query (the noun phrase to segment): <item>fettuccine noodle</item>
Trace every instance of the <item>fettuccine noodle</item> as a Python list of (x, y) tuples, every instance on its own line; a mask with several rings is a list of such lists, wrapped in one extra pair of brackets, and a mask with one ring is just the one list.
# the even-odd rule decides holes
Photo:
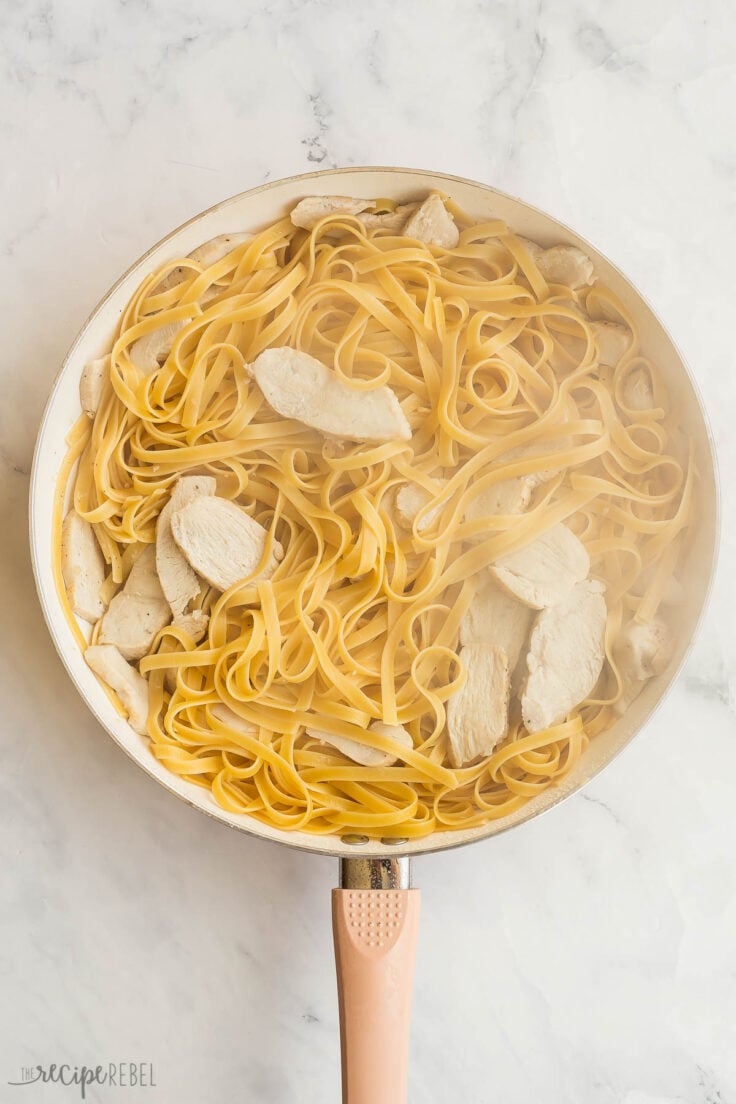
[[(578, 289), (547, 283), (523, 243), (500, 220), (474, 224), (448, 201), (461, 233), (457, 248), (432, 247), (385, 230), (366, 230), (357, 217), (330, 217), (308, 233), (282, 218), (205, 270), (189, 259), (170, 262), (145, 278), (122, 316), (111, 354), (110, 378), (95, 418), (81, 417), (70, 437), (70, 454), (61, 476), (57, 525), (70, 481), (75, 508), (93, 527), (109, 568), (107, 599), (121, 586), (140, 548), (155, 541), (157, 518), (179, 476), (201, 471), (217, 477), (219, 495), (236, 500), (284, 546), (285, 554), (271, 579), (238, 583), (223, 594), (205, 586), (197, 603), (210, 616), (208, 635), (197, 645), (173, 624), (160, 632), (140, 667), (151, 688), (148, 733), (152, 752), (172, 772), (211, 791), (219, 805), (284, 829), (408, 839), (447, 829), (466, 829), (509, 814), (573, 769), (590, 738), (612, 723), (620, 686), (610, 644), (623, 622), (653, 618), (678, 558), (690, 517), (694, 467), (657, 368), (644, 357), (634, 321), (613, 294), (598, 283)], [(458, 629), (487, 565), (563, 521), (581, 538), (591, 556), (592, 576), (606, 583), (607, 661), (596, 699), (587, 700), (563, 723), (529, 736), (513, 703), (508, 736), (490, 756), (459, 770), (448, 766), (445, 709), (467, 675), (458, 659)], [(311, 353), (356, 388), (390, 385), (412, 427), (412, 440), (373, 444), (334, 440), (272, 411), (246, 368), (264, 349), (284, 345)], [(396, 745), (366, 727), (373, 720), (406, 726), (414, 742), (391, 767), (363, 767), (305, 733), (306, 725), (392, 752)], [(466, 512), (476, 493), (502, 480), (554, 468), (524, 514), (467, 519)], [(185, 320), (162, 367), (145, 377), (128, 359), (133, 342), (159, 326)], [(614, 319), (630, 331), (630, 349), (614, 369), (599, 364), (592, 318)], [(410, 480), (432, 496), (409, 532), (397, 525), (392, 505), (395, 489)], [(635, 371), (648, 373), (657, 400), (652, 410), (630, 410), (624, 400), (626, 382)], [(256, 729), (253, 735), (219, 719), (212, 710), (221, 702)], [(509, 459), (509, 451), (533, 443), (540, 454)], [(160, 289), (176, 265), (184, 266), (181, 282)]]

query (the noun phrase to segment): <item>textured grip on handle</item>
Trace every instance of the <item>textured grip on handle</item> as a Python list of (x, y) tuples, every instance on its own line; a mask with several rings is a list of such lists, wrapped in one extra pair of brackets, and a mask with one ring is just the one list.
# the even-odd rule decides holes
[(339, 889), (333, 891), (333, 927), (337, 968), (342, 1055), (343, 1104), (406, 1104), (411, 1001), (420, 897), (419, 890), (379, 890)]

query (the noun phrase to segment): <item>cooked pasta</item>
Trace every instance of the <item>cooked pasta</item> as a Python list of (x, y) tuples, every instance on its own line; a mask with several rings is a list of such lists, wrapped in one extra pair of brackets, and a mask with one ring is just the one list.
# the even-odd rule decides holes
[[(184, 619), (167, 618), (138, 664), (148, 686), (147, 736), (152, 753), (172, 772), (211, 791), (220, 806), (284, 829), (399, 839), (471, 827), (509, 814), (574, 768), (588, 741), (613, 722), (625, 687), (614, 652), (624, 627), (653, 622), (674, 573), (690, 518), (695, 469), (663, 378), (640, 348), (636, 325), (622, 303), (598, 281), (571, 286), (545, 276), (540, 251), (499, 221), (474, 222), (445, 199), (460, 236), (455, 247), (427, 243), (397, 229), (392, 204), (377, 201), (370, 217), (330, 210), (308, 231), (284, 217), (210, 263), (180, 257), (146, 276), (122, 315), (92, 418), (83, 413), (71, 433), (58, 494), (57, 545), (65, 502), (92, 526), (104, 560), (103, 602), (111, 603), (146, 547), (156, 542), (158, 518), (182, 475), (214, 476), (217, 496), (233, 501), (268, 534), (253, 572), (221, 591), (201, 577), (186, 614), (199, 613), (208, 630), (198, 644)], [(559, 722), (530, 734), (513, 697), (504, 736), (491, 752), (455, 767), (448, 749), (447, 708), (469, 678), (460, 650), (461, 626), (498, 559), (511, 556), (561, 523), (580, 539), (590, 559), (590, 578), (605, 585), (605, 664), (594, 690)], [(354, 440), (279, 414), (266, 399), (252, 368), (266, 349), (308, 352), (354, 394), (390, 388), (411, 428), (410, 439)], [(526, 488), (524, 508), (484, 510), (483, 504), (511, 485)], [(616, 363), (603, 363), (606, 323), (626, 338)], [(413, 518), (400, 517), (396, 495), (408, 486), (418, 493)], [(342, 739), (366, 749), (369, 766), (338, 750)], [(157, 357), (163, 327), (171, 347)], [(73, 619), (58, 567), (59, 590)], [(412, 737), (399, 746), (397, 725)], [(100, 620), (90, 642), (100, 642)]]

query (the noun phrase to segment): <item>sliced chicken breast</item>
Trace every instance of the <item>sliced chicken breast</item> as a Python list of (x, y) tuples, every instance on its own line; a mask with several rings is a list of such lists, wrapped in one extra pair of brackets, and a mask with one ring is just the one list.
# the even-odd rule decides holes
[(296, 226), (311, 231), (324, 217), (332, 215), (343, 215), (354, 216), (375, 207), (375, 201), (341, 196), (317, 196), (303, 198), (290, 213), (291, 222)]
[(134, 564), (123, 589), (116, 594), (102, 620), (98, 639), (100, 644), (111, 644), (116, 646), (124, 658), (129, 660), (140, 659), (149, 652), (156, 634), (170, 622), (172, 617), (171, 609), (162, 589), (156, 569), (156, 553), (154, 545), (147, 545)]
[(523, 512), (529, 504), (535, 485), (534, 477), (525, 476), (502, 481), (483, 490), (472, 500), (465, 514), (466, 521), (475, 521), (489, 516), (518, 514)]
[(510, 674), (508, 656), (502, 647), (473, 642), (461, 648), (459, 657), (465, 668), (467, 677), (464, 685), (447, 703), (448, 752), (451, 765), (458, 768), (482, 756), (490, 755), (498, 743), (507, 735)]
[(481, 580), (473, 600), (460, 625), (459, 636), (461, 645), (481, 644), (500, 647), (506, 654), (510, 671), (514, 671), (522, 650), (526, 649), (533, 613), (529, 607), (521, 603), (490, 581)]
[(237, 732), (254, 738), (258, 737), (259, 729), (254, 725), (247, 721), (238, 714), (223, 703), (219, 703), (210, 707), (210, 712), (223, 724), (233, 729)]
[(622, 682), (621, 696), (613, 707), (621, 715), (640, 694), (649, 680), (665, 671), (673, 657), (675, 649), (675, 637), (669, 625), (661, 619), (642, 624), (631, 622), (622, 629), (613, 647), (613, 652)]
[(159, 515), (156, 531), (156, 565), (161, 586), (170, 605), (175, 622), (182, 617), (189, 603), (199, 595), (201, 588), (201, 580), (191, 566), (174, 539), (171, 527), (171, 514), (203, 495), (214, 496), (216, 492), (216, 481), (214, 477), (196, 475), (182, 477), (177, 482), (167, 503)]
[(604, 641), (607, 611), (601, 584), (586, 580), (575, 585), (564, 600), (538, 614), (532, 631), (527, 659), (528, 676), (521, 700), (523, 723), (530, 734), (563, 722), (572, 710), (591, 694), (601, 673), (605, 651)]
[(252, 240), (252, 235), (248, 233), (227, 233), (216, 236), (193, 250), (188, 256), (205, 269), (210, 267), (221, 260), (240, 245)]
[(90, 646), (85, 653), (85, 660), (92, 671), (116, 693), (128, 715), (128, 722), (136, 732), (143, 736), (147, 735), (147, 721), (149, 705), (148, 683), (135, 667), (129, 664), (113, 644)]
[(587, 576), (590, 566), (589, 556), (583, 544), (571, 530), (559, 523), (519, 550), (500, 557), (489, 569), (494, 580), (505, 590), (520, 601), (536, 610), (560, 603), (568, 596), (575, 585)]
[[(401, 525), (407, 530), (411, 530), (419, 513), (435, 496), (417, 484), (407, 483), (398, 488), (395, 498), (396, 514)], [(417, 527), (417, 532), (422, 532), (430, 527), (442, 507), (438, 506), (427, 512)]]
[(270, 577), (283, 557), (283, 549), (279, 542), (274, 542), (271, 556), (258, 575), (254, 575), (264, 557), (268, 532), (235, 503), (215, 496), (201, 495), (171, 514), (170, 520), (174, 539), (193, 570), (219, 590), (224, 591), (247, 578), (252, 582)]
[(174, 622), (176, 626), (184, 631), (191, 637), (195, 644), (199, 643), (207, 633), (209, 622), (209, 615), (200, 609), (196, 609), (189, 612), (183, 613), (176, 618)]
[(394, 392), (385, 385), (369, 391), (359, 390), (348, 385), (317, 359), (297, 350), (284, 347), (266, 350), (259, 355), (252, 366), (253, 374), (269, 405), (284, 417), (297, 420), (325, 434), (350, 440), (378, 442), (411, 439), (411, 429)]
[(408, 219), (419, 207), (418, 203), (398, 205), (393, 211), (380, 213), (368, 212), (358, 214), (359, 221), (368, 229), (383, 229), (402, 232)]
[(594, 333), (598, 349), (600, 364), (613, 367), (617, 365), (629, 348), (632, 339), (631, 332), (624, 326), (614, 322), (602, 320), (592, 322), (591, 327)]
[(675, 640), (672, 631), (667, 623), (659, 618), (644, 624), (638, 624), (633, 620), (623, 628), (617, 638), (613, 648), (614, 656), (623, 673), (630, 677), (644, 680), (660, 674), (666, 669), (674, 653)]
[(407, 221), (403, 231), (404, 236), (447, 249), (451, 249), (458, 245), (459, 237), (459, 229), (439, 194), (433, 193), (425, 199)]
[(111, 357), (109, 355), (90, 361), (84, 367), (80, 381), (80, 403), (85, 414), (92, 419), (96, 415), (104, 390), (105, 382), (109, 378)]
[[(221, 260), (240, 245), (252, 239), (252, 235), (245, 233), (226, 233), (218, 236), (202, 244), (191, 252), (188, 257), (206, 269)], [(179, 284), (188, 276), (192, 275), (192, 270), (182, 266), (178, 266), (169, 273), (155, 288), (152, 294), (159, 294)], [(203, 297), (203, 301), (212, 295), (212, 288)]]
[(545, 249), (529, 239), (521, 238), (540, 272), (548, 282), (565, 285), (573, 289), (592, 284), (595, 280), (595, 273), (593, 264), (589, 257), (577, 247), (561, 244)]
[(158, 369), (168, 356), (175, 338), (185, 327), (191, 319), (183, 319), (168, 323), (151, 331), (138, 339), (131, 345), (128, 353), (131, 363), (147, 376)]
[[(572, 439), (568, 437), (562, 437), (555, 440), (519, 446), (503, 455), (499, 460), (506, 462), (521, 460), (529, 460), (545, 456), (549, 454), (562, 451), (572, 446)], [(556, 477), (564, 469), (556, 468), (549, 468), (529, 474), (521, 478), (525, 481), (525, 487), (530, 495), (538, 487)]]
[(67, 595), (73, 612), (86, 621), (94, 623), (104, 614), (105, 606), (100, 594), (105, 578), (105, 561), (92, 526), (72, 508), (63, 522), (61, 540), (61, 567)]
[[(333, 735), (316, 728), (307, 727), (306, 732), (310, 737), (335, 748), (348, 758), (362, 765), (372, 767), (385, 767), (393, 765), (399, 757), (349, 738)], [(394, 741), (402, 747), (410, 749), (414, 746), (411, 735), (403, 726), (386, 724), (374, 720), (368, 727), (368, 731), (373, 731)]]
[(634, 369), (628, 374), (623, 382), (621, 394), (622, 401), (627, 410), (636, 411), (644, 411), (653, 409), (655, 405), (655, 398), (651, 375), (647, 368), (642, 366)]

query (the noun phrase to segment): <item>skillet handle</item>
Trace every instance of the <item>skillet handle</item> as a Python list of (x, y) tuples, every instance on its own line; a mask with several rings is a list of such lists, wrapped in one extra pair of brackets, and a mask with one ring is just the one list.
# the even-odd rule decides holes
[[(342, 1057), (342, 1104), (406, 1104), (407, 1094), (411, 999), (420, 899), (419, 890), (404, 888), (364, 888), (365, 882), (385, 884), (387, 864), (399, 864), (407, 860), (352, 860), (343, 861), (342, 889), (333, 890), (333, 926), (337, 971)], [(359, 877), (360, 868), (383, 867), (379, 877)]]

